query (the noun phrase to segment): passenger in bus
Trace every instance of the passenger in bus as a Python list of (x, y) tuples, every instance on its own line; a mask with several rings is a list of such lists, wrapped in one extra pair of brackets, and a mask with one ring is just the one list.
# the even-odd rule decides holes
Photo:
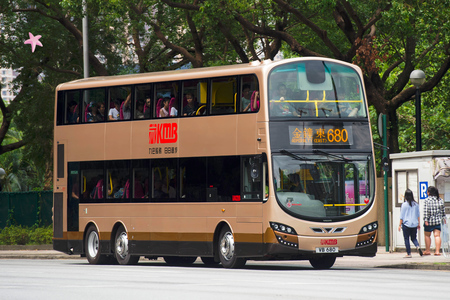
[(250, 105), (251, 100), (250, 87), (248, 84), (244, 84), (242, 89), (241, 106), (241, 111), (245, 112), (250, 111), (251, 105)]
[[(107, 198), (115, 198), (115, 194), (120, 191), (120, 190), (123, 186), (123, 184), (121, 184), (121, 180), (119, 178), (115, 177), (113, 177), (112, 180), (112, 187), (109, 180), (108, 181), (108, 191)], [(123, 189), (122, 192), (123, 194)]]
[(121, 103), (121, 101), (117, 99), (115, 99), (113, 103), (114, 103), (114, 108), (109, 109), (108, 120), (112, 121), (119, 120), (120, 117), (119, 112), (120, 107)]
[[(126, 181), (123, 179), (117, 181), (117, 187), (115, 187), (114, 198), (118, 199), (119, 198), (128, 198), (126, 195), (127, 182), (129, 185), (129, 181), (128, 180)], [(129, 187), (128, 185), (128, 189)], [(129, 195), (129, 192), (128, 193)]]
[(172, 97), (169, 103), (170, 113), (170, 117), (174, 117), (178, 116), (177, 102), (175, 98), (173, 97)]
[(78, 123), (79, 122), (79, 118), (78, 114), (76, 110), (77, 106), (77, 102), (76, 102), (72, 100), (72, 101), (69, 102), (67, 116), (67, 122), (70, 124)]
[(279, 84), (277, 89), (278, 93), (278, 95), (274, 97), (273, 101), (271, 101), (270, 108), (270, 112), (272, 116), (291, 116), (293, 115), (298, 116), (298, 114), (295, 109), (290, 102), (285, 102), (286, 100), (290, 100), (290, 98), (287, 93), (287, 90), (286, 85), (281, 83), (282, 84)]
[(168, 195), (165, 191), (164, 193), (162, 181), (158, 179), (157, 178), (154, 182), (153, 194), (153, 198), (167, 198)]
[(190, 116), (195, 115), (195, 114), (198, 109), (198, 105), (193, 96), (192, 93), (187, 93), (186, 96), (187, 104), (183, 109), (183, 115), (186, 116)]
[(290, 191), (293, 192), (303, 192), (303, 190), (302, 186), (300, 182), (300, 178), (298, 174), (290, 174), (289, 177), (291, 185), (289, 188)]
[(144, 119), (144, 103), (142, 101), (138, 101), (136, 105), (136, 109), (135, 116), (136, 119)]
[(150, 119), (151, 117), (151, 98), (146, 98), (145, 102), (144, 111), (144, 118), (146, 119)]
[(159, 117), (162, 118), (169, 117), (169, 105), (170, 99), (168, 97), (164, 97), (162, 101), (162, 106), (159, 112)]
[(92, 101), (89, 105), (88, 109), (87, 118), (87, 122), (97, 122), (98, 120), (98, 104), (93, 102)]
[(127, 97), (125, 101), (121, 103), (120, 108), (120, 119), (123, 120), (129, 120), (131, 117), (131, 92)]
[(138, 175), (135, 180), (134, 185), (134, 198), (144, 198), (145, 196), (144, 189), (142, 184), (140, 180), (142, 178)]
[(259, 91), (255, 90), (252, 94), (251, 99), (251, 108), (250, 106), (251, 111), (258, 111), (260, 106), (260, 98)]
[(99, 122), (105, 120), (105, 105), (104, 103), (100, 103), (99, 105), (98, 103), (98, 113), (97, 118)]
[[(357, 114), (359, 110), (359, 105), (354, 106), (354, 104), (353, 103), (345, 102), (339, 102), (337, 112), (334, 112), (333, 116), (346, 117), (355, 117)], [(342, 91), (341, 90), (338, 94), (338, 99), (342, 101), (343, 100), (347, 100), (350, 98)]]

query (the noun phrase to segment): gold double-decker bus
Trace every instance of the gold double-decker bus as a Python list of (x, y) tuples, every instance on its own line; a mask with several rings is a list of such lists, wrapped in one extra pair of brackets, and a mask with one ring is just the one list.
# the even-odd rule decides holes
[(142, 257), (153, 259), (161, 257), (169, 264), (182, 265), (193, 263), (199, 256), (205, 264), (221, 264), (226, 268), (240, 268), (249, 260), (309, 260), (314, 268), (331, 268), (337, 257), (347, 255), (372, 257), (376, 254), (377, 220), (376, 216), (374, 156), (366, 97), (360, 68), (337, 60), (315, 58), (294, 58), (275, 62), (267, 61), (228, 66), (82, 79), (59, 85), (56, 92), (54, 140), (54, 250), (85, 256), (91, 264), (107, 263), (134, 264)]

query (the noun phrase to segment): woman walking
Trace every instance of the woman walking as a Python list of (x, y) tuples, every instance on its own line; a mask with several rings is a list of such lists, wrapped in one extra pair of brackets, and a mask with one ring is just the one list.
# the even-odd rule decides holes
[(403, 233), (407, 254), (404, 258), (411, 258), (411, 249), (409, 240), (411, 239), (421, 257), (423, 255), (416, 237), (417, 235), (417, 229), (420, 228), (420, 216), (419, 207), (418, 203), (414, 199), (413, 193), (410, 189), (406, 189), (404, 196), (405, 202), (402, 204), (401, 209), (400, 221), (398, 231), (403, 230)]
[(424, 221), (425, 243), (426, 247), (424, 255), (430, 255), (431, 239), (431, 234), (433, 231), (435, 242), (435, 255), (440, 255), (441, 240), (440, 236), (441, 226), (441, 221), (445, 216), (444, 204), (443, 200), (439, 198), (439, 192), (437, 188), (433, 186), (430, 186), (427, 191), (428, 197), (425, 201), (424, 208)]

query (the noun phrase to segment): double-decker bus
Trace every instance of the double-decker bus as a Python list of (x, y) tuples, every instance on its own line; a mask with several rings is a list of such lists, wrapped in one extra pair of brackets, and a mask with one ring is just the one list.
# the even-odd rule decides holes
[(371, 257), (375, 255), (378, 224), (375, 200), (374, 156), (366, 97), (360, 68), (337, 60), (308, 57), (228, 66), (82, 79), (59, 85), (56, 92), (54, 140), (54, 250), (85, 256), (91, 264), (105, 263), (134, 264), (142, 257), (151, 259), (162, 258), (169, 264), (180, 265), (193, 263), (199, 256), (205, 264), (221, 264), (226, 268), (241, 268), (248, 260), (309, 260), (313, 268), (331, 268), (337, 257), (347, 255)]

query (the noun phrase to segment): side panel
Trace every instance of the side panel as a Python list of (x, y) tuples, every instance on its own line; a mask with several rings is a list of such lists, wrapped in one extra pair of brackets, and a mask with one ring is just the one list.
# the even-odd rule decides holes
[[(88, 224), (94, 220), (100, 231), (100, 238), (105, 246), (113, 234), (112, 229), (117, 222), (123, 223), (129, 234), (130, 252), (142, 255), (176, 255), (213, 256), (213, 249), (214, 233), (219, 226), (227, 224), (235, 233), (236, 244), (241, 244), (239, 256), (261, 256), (263, 236), (262, 227), (262, 203), (195, 203), (190, 204), (174, 203), (163, 204), (151, 203), (131, 205), (124, 204), (80, 204), (80, 230), (84, 230)], [(82, 232), (77, 236), (82, 240)], [(104, 253), (110, 253), (108, 248)]]
[(56, 238), (63, 238), (63, 221), (64, 223), (63, 214), (63, 193), (54, 193), (53, 214), (54, 212), (53, 226), (53, 230), (54, 232), (53, 237)]

